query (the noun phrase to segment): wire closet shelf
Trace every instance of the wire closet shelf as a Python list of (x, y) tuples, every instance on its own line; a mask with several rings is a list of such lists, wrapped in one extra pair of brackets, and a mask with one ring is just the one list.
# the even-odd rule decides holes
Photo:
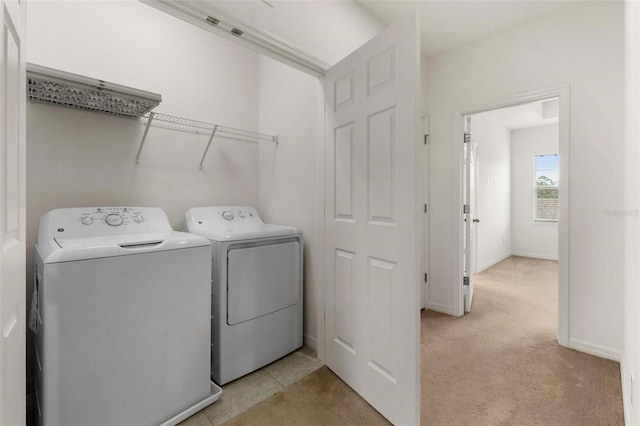
[(142, 124), (146, 126), (135, 160), (137, 164), (148, 133), (151, 126), (201, 135), (208, 135), (209, 139), (201, 160), (199, 166), (202, 169), (204, 161), (214, 137), (257, 143), (263, 141), (278, 143), (278, 136), (274, 136), (221, 125), (184, 118), (156, 112), (149, 112), (140, 118)]

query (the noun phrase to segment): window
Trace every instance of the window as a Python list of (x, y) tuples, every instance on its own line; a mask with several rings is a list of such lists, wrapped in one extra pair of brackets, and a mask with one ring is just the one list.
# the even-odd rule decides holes
[(558, 222), (558, 199), (559, 193), (558, 189), (559, 177), (559, 156), (555, 154), (547, 155), (535, 155), (535, 186), (534, 221), (547, 221)]

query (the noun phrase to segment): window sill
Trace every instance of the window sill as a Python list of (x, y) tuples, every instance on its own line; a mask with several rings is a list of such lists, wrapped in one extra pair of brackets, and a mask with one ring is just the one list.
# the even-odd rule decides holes
[(548, 226), (553, 225), (557, 225), (559, 221), (557, 220), (550, 220), (538, 219), (534, 219), (533, 224), (535, 225)]

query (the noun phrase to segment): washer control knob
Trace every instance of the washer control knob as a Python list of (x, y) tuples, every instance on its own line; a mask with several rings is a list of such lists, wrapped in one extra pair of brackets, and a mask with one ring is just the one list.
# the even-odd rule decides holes
[(227, 220), (233, 220), (234, 216), (232, 212), (230, 211), (225, 211), (222, 213), (222, 217)]
[(105, 221), (108, 225), (113, 226), (120, 226), (123, 222), (123, 220), (121, 216), (117, 214), (110, 214), (105, 217)]
[(246, 216), (245, 212), (241, 210), (238, 211), (238, 216), (241, 218), (245, 218)]
[(91, 225), (93, 222), (93, 218), (90, 216), (84, 216), (86, 217), (82, 217), (81, 222), (82, 224), (87, 225)]
[(133, 219), (136, 223), (140, 223), (144, 222), (144, 217), (141, 215), (135, 215), (134, 214)]

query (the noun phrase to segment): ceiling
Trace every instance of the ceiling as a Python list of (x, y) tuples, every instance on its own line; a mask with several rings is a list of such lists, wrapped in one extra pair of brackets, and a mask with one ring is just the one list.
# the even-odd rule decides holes
[(486, 116), (501, 123), (504, 127), (510, 130), (514, 130), (555, 124), (559, 124), (558, 112), (559, 102), (557, 97), (553, 99), (538, 101), (515, 106), (498, 109), (472, 115), (472, 124), (474, 116)]
[(338, 0), (140, 0), (155, 7), (159, 4), (179, 4), (183, 7), (194, 9), (205, 8), (207, 14), (225, 13), (230, 17), (258, 29), (263, 33), (292, 45), (299, 51), (317, 58), (321, 68), (336, 63), (383, 28), (390, 25), (415, 10), (419, 12), (421, 20), (421, 51), (424, 56), (431, 57), (468, 45), (479, 40), (508, 30), (555, 13), (566, 12), (580, 4), (590, 0)]
[(430, 0), (414, 1), (397, 1), (360, 0), (359, 3), (382, 22), (388, 26), (414, 9), (420, 11), (421, 21), (421, 42), (423, 55), (429, 57), (470, 44), (474, 41), (509, 29), (550, 14), (566, 9), (575, 5), (578, 1), (521, 1), (513, 0), (491, 1), (480, 0), (472, 1), (459, 1), (455, 0), (435, 1)]

